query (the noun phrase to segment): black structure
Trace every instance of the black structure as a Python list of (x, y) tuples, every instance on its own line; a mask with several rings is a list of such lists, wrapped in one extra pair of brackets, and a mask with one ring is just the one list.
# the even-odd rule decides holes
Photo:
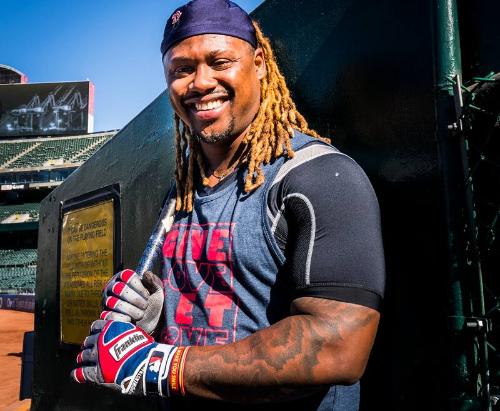
[(0, 84), (13, 84), (26, 83), (28, 80), (27, 76), (18, 70), (12, 67), (6, 65), (0, 64)]

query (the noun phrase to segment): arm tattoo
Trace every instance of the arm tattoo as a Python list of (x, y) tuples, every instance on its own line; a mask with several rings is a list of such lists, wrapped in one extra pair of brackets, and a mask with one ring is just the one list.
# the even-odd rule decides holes
[(209, 398), (240, 402), (269, 402), (302, 397), (336, 383), (344, 383), (351, 380), (347, 375), (350, 369), (364, 369), (375, 336), (379, 315), (376, 311), (368, 308), (336, 301), (307, 297), (296, 300), (292, 305), (292, 315), (238, 342), (224, 346), (192, 347), (187, 358), (185, 373), (185, 386), (188, 394)]

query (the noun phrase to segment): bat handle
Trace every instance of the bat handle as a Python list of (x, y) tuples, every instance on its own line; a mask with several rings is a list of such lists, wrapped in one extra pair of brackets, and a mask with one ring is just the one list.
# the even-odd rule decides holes
[(163, 244), (166, 234), (170, 229), (173, 223), (175, 211), (175, 206), (176, 200), (170, 196), (171, 191), (167, 198), (167, 200), (160, 214), (158, 221), (151, 234), (141, 258), (135, 270), (138, 275), (142, 278), (146, 271), (152, 271), (155, 264), (161, 257)]

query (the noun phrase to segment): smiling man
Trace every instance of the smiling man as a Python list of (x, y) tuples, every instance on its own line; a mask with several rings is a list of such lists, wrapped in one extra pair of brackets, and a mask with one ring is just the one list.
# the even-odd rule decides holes
[(384, 262), (377, 199), (365, 174), (353, 160), (326, 143), (309, 126), (297, 109), (275, 61), (269, 41), (241, 8), (228, 0), (194, 0), (176, 10), (167, 22), (161, 49), (170, 99), (175, 111), (176, 139), (176, 212), (173, 226), (167, 234), (163, 247), (164, 265), (162, 275), (163, 302), (158, 304), (149, 279), (141, 280), (131, 269), (118, 273), (106, 287), (102, 320), (95, 321), (72, 376), (79, 382), (94, 382), (128, 394), (170, 397), (175, 410), (213, 405), (206, 401), (215, 400), (219, 409), (247, 408), (254, 410), (357, 410), (359, 405), (359, 380), (365, 368), (376, 333), (384, 287)]

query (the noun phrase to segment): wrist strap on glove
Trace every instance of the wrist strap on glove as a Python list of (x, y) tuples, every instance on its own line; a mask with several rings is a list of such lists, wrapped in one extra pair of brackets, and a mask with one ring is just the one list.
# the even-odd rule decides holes
[(169, 396), (180, 395), (185, 396), (184, 381), (184, 368), (186, 356), (188, 351), (190, 347), (178, 347), (176, 351), (173, 356), (172, 361), (170, 368), (169, 374), (168, 383)]
[(158, 395), (166, 397), (177, 395), (185, 395), (184, 382), (184, 368), (187, 354), (189, 347), (176, 347), (171, 345), (158, 343), (142, 329), (128, 322), (97, 320), (91, 325), (91, 335), (86, 338), (83, 344), (83, 350), (77, 357), (77, 368), (72, 371), (72, 376), (75, 381), (81, 383), (91, 382), (117, 390), (124, 394), (144, 396), (149, 395)]
[(159, 344), (156, 348), (152, 350), (147, 360), (145, 374), (143, 381), (143, 389), (144, 395), (158, 395), (166, 397), (177, 396), (185, 396), (184, 381), (184, 367), (187, 354), (190, 347), (177, 347), (173, 348), (167, 345)]
[[(181, 396), (185, 396), (184, 381), (184, 369), (187, 353), (190, 347), (172, 347), (168, 345), (158, 344), (149, 354), (144, 368), (137, 370), (126, 390), (122, 392), (126, 394), (137, 394), (141, 392), (145, 395), (159, 395), (164, 397)], [(142, 382), (142, 387), (137, 387)]]

